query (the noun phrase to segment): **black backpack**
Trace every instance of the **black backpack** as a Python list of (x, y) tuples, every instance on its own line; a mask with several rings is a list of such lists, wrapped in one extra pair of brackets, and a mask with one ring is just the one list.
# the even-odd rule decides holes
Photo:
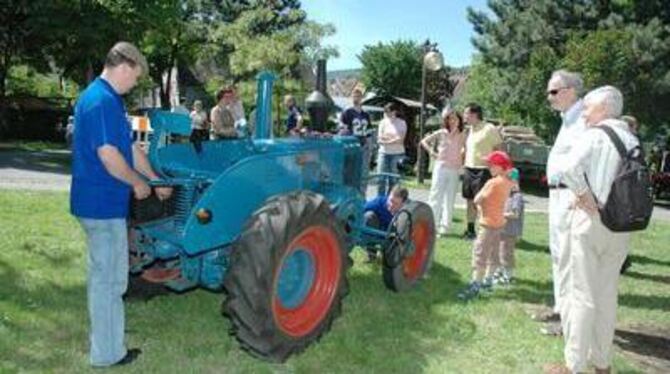
[(604, 206), (599, 209), (602, 223), (613, 232), (627, 232), (643, 230), (648, 226), (653, 210), (653, 189), (649, 170), (645, 161), (643, 150), (639, 145), (628, 151), (618, 135), (609, 126), (600, 126), (596, 127), (605, 131), (620, 155), (622, 162), (612, 184), (611, 191)]

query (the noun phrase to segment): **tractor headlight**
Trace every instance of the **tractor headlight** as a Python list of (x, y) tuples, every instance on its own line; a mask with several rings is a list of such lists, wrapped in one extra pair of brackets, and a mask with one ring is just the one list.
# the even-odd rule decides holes
[(212, 216), (212, 214), (210, 210), (204, 208), (200, 208), (195, 214), (196, 218), (197, 218), (199, 223), (204, 224), (211, 222)]

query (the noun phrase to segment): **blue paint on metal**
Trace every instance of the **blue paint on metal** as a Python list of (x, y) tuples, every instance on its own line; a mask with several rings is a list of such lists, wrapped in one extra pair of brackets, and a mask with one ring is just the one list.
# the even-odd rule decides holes
[[(216, 289), (221, 286), (226, 272), (231, 247), (254, 212), (262, 207), (268, 199), (295, 191), (308, 190), (324, 196), (338, 220), (345, 227), (347, 248), (351, 250), (356, 245), (381, 243), (387, 239), (382, 231), (365, 229), (363, 219), (364, 193), (368, 177), (360, 140), (350, 136), (323, 138), (273, 138), (271, 121), (272, 88), (275, 77), (270, 73), (261, 73), (258, 77), (258, 92), (256, 116), (256, 129), (254, 138), (204, 141), (198, 151), (192, 143), (169, 144), (170, 134), (190, 134), (190, 121), (187, 116), (157, 110), (151, 111), (149, 115), (154, 132), (149, 153), (150, 162), (162, 179), (151, 184), (174, 186), (175, 213), (170, 217), (140, 225), (136, 228), (139, 238), (136, 242), (139, 251), (153, 259), (178, 259), (182, 277), (201, 286)], [(303, 289), (315, 275), (308, 270), (312, 261), (306, 251), (298, 251), (287, 263), (281, 273), (287, 288), (276, 291), (281, 295), (283, 305), (290, 306), (301, 300)], [(205, 224), (199, 222), (195, 214), (202, 207), (212, 213), (211, 221)]]
[(301, 305), (308, 294), (314, 282), (315, 274), (315, 262), (311, 254), (307, 249), (299, 248), (290, 253), (284, 260), (279, 275), (276, 292), (279, 301), (282, 307), (288, 309), (294, 309)]
[(256, 116), (256, 123), (255, 127), (254, 138), (258, 140), (272, 138), (271, 105), (272, 107), (272, 91), (273, 83), (276, 78), (274, 74), (264, 71), (257, 76), (257, 91)]

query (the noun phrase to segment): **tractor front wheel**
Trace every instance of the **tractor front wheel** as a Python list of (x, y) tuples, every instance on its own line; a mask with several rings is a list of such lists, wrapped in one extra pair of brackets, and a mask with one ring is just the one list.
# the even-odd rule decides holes
[(248, 222), (240, 238), (233, 246), (230, 265), (224, 284), (228, 295), (223, 304), (223, 312), (232, 320), (232, 331), (244, 349), (256, 356), (269, 361), (283, 362), (292, 354), (300, 352), (330, 329), (332, 322), (340, 313), (342, 299), (348, 291), (346, 276), (346, 250), (341, 229), (327, 202), (322, 196), (308, 192), (299, 192), (270, 199)]

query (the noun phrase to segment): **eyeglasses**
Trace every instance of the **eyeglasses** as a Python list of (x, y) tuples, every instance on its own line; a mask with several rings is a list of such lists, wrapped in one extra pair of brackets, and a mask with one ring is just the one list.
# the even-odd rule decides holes
[(550, 96), (554, 96), (556, 95), (562, 90), (572, 88), (570, 87), (560, 87), (560, 88), (549, 90), (548, 89), (547, 94), (552, 95)]

